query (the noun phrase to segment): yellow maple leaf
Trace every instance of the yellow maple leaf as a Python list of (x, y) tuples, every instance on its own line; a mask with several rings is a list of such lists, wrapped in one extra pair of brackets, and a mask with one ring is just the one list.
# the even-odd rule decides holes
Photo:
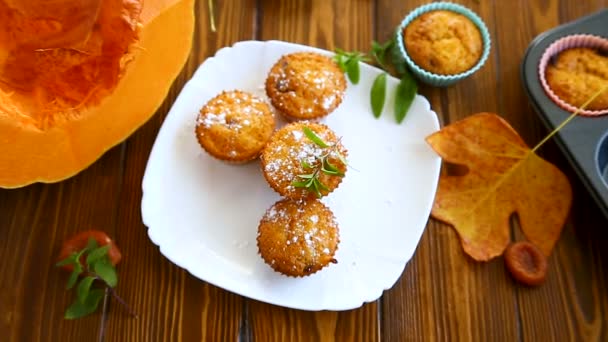
[(509, 124), (497, 115), (490, 113), (479, 113), (450, 125), (431, 135), (426, 140), (445, 162), (466, 166), (467, 172), (462, 175), (443, 175), (439, 181), (439, 185), (431, 215), (453, 226), (459, 235), (465, 252), (475, 260), (486, 261), (502, 254), (510, 240), (510, 218), (513, 213), (517, 213), (523, 233), (529, 241), (538, 246), (545, 255), (549, 255), (560, 234), (569, 212), (572, 200), (572, 191), (568, 179), (558, 168), (536, 155)]

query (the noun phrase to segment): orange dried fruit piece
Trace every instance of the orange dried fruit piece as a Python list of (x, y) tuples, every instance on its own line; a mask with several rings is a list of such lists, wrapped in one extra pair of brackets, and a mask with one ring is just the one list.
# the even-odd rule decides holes
[(531, 286), (538, 286), (544, 282), (547, 274), (547, 259), (540, 249), (530, 242), (524, 241), (520, 242), (514, 243), (507, 248), (504, 255), (506, 267), (514, 278), (521, 283)]
[(517, 212), (522, 230), (527, 239), (539, 247), (545, 255), (549, 255), (561, 232), (572, 202), (572, 191), (567, 178), (558, 168), (536, 155), (509, 124), (494, 113), (479, 113), (452, 124), (429, 136), (426, 140), (445, 162), (459, 165), (466, 170), (457, 175), (441, 175), (431, 215), (435, 218), (452, 225), (459, 234), (464, 251), (475, 260), (486, 261), (502, 254), (509, 242), (510, 216)]

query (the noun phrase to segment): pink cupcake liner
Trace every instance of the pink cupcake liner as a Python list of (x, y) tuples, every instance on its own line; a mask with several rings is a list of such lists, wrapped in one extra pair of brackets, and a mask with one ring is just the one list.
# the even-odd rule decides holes
[[(552, 90), (546, 81), (545, 72), (551, 58), (563, 51), (571, 48), (584, 47), (593, 48), (602, 51), (608, 51), (608, 39), (597, 36), (586, 34), (577, 34), (564, 37), (552, 43), (545, 51), (541, 57), (538, 70), (539, 70), (539, 78), (545, 92), (550, 99), (562, 108), (572, 113), (580, 109), (566, 102), (557, 96)], [(580, 110), (579, 115), (594, 116), (608, 114), (608, 108), (600, 110)]]

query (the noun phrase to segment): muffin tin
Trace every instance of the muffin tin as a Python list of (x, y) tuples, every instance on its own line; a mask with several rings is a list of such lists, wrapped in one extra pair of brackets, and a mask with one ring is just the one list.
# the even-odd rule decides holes
[[(608, 218), (608, 115), (592, 117), (578, 116), (559, 131), (555, 136), (556, 141), (607, 218)], [(575, 34), (591, 34), (608, 38), (608, 8), (596, 13), (557, 27), (536, 37), (527, 49), (521, 66), (522, 80), (529, 98), (539, 116), (549, 130), (552, 130), (569, 117), (571, 113), (561, 108), (547, 96), (539, 80), (538, 71), (539, 62), (544, 52), (550, 44), (563, 37)]]

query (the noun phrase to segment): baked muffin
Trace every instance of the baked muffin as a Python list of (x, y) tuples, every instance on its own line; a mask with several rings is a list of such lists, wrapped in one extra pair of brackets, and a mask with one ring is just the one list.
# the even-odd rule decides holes
[[(602, 54), (597, 50), (590, 48), (572, 48), (563, 51), (556, 56), (553, 63), (549, 62), (545, 75), (547, 83), (555, 95), (567, 103), (576, 107), (580, 107), (602, 88), (608, 84), (608, 56)], [(599, 110), (608, 109), (608, 92), (603, 92), (585, 108), (588, 110)]]
[(433, 10), (425, 13), (416, 18), (404, 28), (402, 33), (406, 52), (416, 65), (432, 73), (440, 75), (454, 75), (462, 73), (474, 67), (481, 58), (484, 47), (482, 37), (478, 28), (470, 19), (463, 15), (452, 11), (444, 10)]
[[(339, 186), (347, 169), (344, 159), (347, 155), (347, 151), (337, 136), (330, 128), (323, 124), (308, 122), (296, 122), (285, 126), (274, 134), (262, 152), (260, 159), (263, 173), (270, 186), (282, 196), (295, 199), (322, 197), (330, 193)], [(315, 142), (309, 136), (312, 131), (321, 141)]]
[(265, 83), (266, 92), (273, 106), (289, 120), (307, 120), (318, 119), (327, 115), (337, 108), (341, 104), (346, 88), (346, 82), (344, 74), (331, 58), (316, 53), (300, 52), (283, 56), (271, 69)]
[(235, 163), (242, 163), (250, 161), (258, 157), (260, 153), (272, 135), (275, 127), (274, 115), (269, 105), (261, 99), (249, 93), (237, 90), (223, 92), (207, 102), (198, 115), (196, 127), (196, 136), (200, 145), (212, 156), (218, 159)]
[(288, 276), (301, 277), (312, 274), (320, 270), (330, 263), (337, 263), (334, 255), (339, 243), (339, 230), (332, 211), (318, 200), (303, 200), (295, 201), (287, 199), (283, 199), (267, 210), (258, 227), (257, 243), (260, 254), (266, 263), (276, 271)]

